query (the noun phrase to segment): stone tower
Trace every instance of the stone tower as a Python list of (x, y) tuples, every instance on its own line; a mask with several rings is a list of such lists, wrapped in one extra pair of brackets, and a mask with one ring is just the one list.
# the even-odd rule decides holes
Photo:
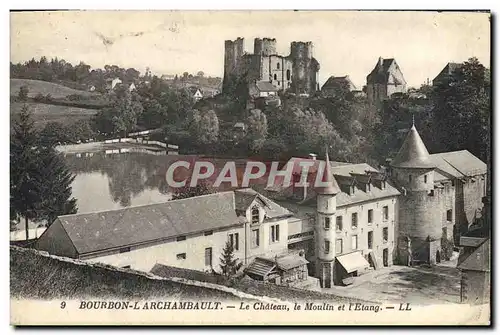
[(441, 238), (442, 234), (440, 204), (439, 194), (434, 189), (434, 172), (435, 166), (430, 159), (426, 148), (414, 125), (413, 125), (395, 159), (391, 162), (392, 178), (398, 185), (402, 193), (399, 200), (399, 229), (397, 242), (398, 262), (404, 265), (408, 265), (420, 263), (435, 264), (436, 258), (441, 259)]
[(315, 226), (315, 253), (317, 258), (316, 263), (316, 271), (317, 275), (320, 279), (320, 283), (322, 287), (329, 288), (334, 285), (335, 244), (336, 238), (335, 220), (336, 206), (336, 196), (340, 191), (337, 183), (333, 176), (327, 151), (326, 156), (326, 164), (324, 170), (323, 179), (326, 186), (317, 189), (317, 214)]

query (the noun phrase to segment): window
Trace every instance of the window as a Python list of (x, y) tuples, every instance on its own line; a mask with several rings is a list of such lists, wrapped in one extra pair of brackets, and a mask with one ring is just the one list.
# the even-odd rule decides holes
[(352, 213), (352, 217), (351, 224), (352, 229), (356, 229), (358, 225), (358, 213)]
[(388, 240), (388, 229), (389, 228), (385, 227), (383, 229), (383, 241), (385, 244)]
[(410, 174), (408, 177), (410, 184), (412, 181), (412, 177)]
[(373, 209), (369, 209), (368, 212), (368, 222), (370, 225), (373, 221)]
[(325, 254), (329, 254), (330, 252), (330, 242), (329, 240), (325, 240), (324, 243), (324, 250)]
[(357, 235), (353, 235), (351, 238), (352, 251), (353, 250), (357, 250), (358, 248), (358, 237)]
[(269, 228), (271, 228), (271, 242), (275, 242), (279, 241), (279, 225), (273, 225)]
[(388, 206), (384, 206), (383, 209), (383, 220), (385, 221), (389, 220), (389, 210)]
[(336, 219), (336, 230), (338, 231), (342, 231), (343, 225), (343, 217), (341, 216), (337, 216)]
[(176, 241), (182, 241), (186, 240), (186, 236), (178, 236), (176, 239)]
[(278, 75), (274, 74), (274, 80), (277, 80), (277, 76)]
[(324, 228), (325, 230), (329, 230), (330, 228), (330, 219), (329, 217), (325, 217), (324, 222)]
[(342, 239), (337, 239), (336, 242), (336, 254), (342, 254), (343, 250), (343, 243)]
[(424, 175), (424, 183), (427, 183), (427, 175)]
[(253, 229), (252, 232), (252, 247), (258, 247), (260, 243), (259, 238), (259, 229)]
[(277, 85), (280, 86), (280, 81), (279, 82), (278, 80)]
[(369, 231), (368, 234), (368, 249), (373, 249), (373, 231)]
[(213, 235), (213, 231), (211, 229), (210, 231), (206, 231), (204, 232), (204, 236), (208, 236)]
[(181, 253), (176, 255), (177, 260), (185, 260), (186, 258), (186, 253)]
[(212, 266), (212, 249), (210, 246), (209, 248), (205, 248), (205, 266)]
[(278, 61), (277, 66), (278, 71), (280, 68), (280, 63)]
[(129, 252), (131, 251), (131, 247), (123, 247), (125, 248), (120, 248), (119, 252), (122, 253)]
[(287, 69), (286, 74), (287, 81), (288, 80), (290, 80), (291, 76), (290, 69)]
[(452, 209), (448, 209), (450, 210), (447, 210), (446, 215), (446, 220), (451, 222), (452, 220)]
[(257, 208), (253, 208), (252, 211), (252, 224), (259, 223), (260, 221), (260, 216), (259, 209)]
[(231, 233), (233, 234), (229, 234), (229, 241), (235, 251), (238, 251), (239, 249), (239, 233)]

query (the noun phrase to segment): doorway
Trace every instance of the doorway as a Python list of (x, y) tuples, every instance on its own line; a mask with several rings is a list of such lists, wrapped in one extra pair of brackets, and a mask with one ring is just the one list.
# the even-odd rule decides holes
[(437, 250), (436, 253), (436, 262), (439, 263), (441, 262), (441, 254), (439, 250)]
[(388, 258), (389, 256), (388, 252), (388, 248), (384, 248), (386, 249), (383, 249), (383, 265), (384, 267), (388, 267)]

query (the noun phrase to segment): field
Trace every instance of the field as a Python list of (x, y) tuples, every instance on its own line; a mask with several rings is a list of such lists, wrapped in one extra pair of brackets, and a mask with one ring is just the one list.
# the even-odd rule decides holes
[[(89, 119), (99, 111), (92, 109), (88, 109), (73, 107), (53, 105), (38, 103), (32, 103), (28, 102), (26, 104), (32, 113), (36, 126), (42, 128), (46, 123), (54, 121), (67, 125), (82, 119)], [(10, 104), (10, 109), (11, 117), (20, 112), (22, 107), (25, 103), (14, 102)]]
[(59, 99), (64, 98), (70, 95), (76, 94), (88, 97), (99, 97), (99, 94), (94, 93), (86, 91), (77, 90), (73, 89), (60, 85), (49, 82), (41, 81), (37, 80), (19, 79), (10, 79), (10, 96), (17, 96), (21, 86), (27, 86), (29, 90), (28, 96), (32, 98), (40, 93), (45, 96), (49, 94), (55, 99)]

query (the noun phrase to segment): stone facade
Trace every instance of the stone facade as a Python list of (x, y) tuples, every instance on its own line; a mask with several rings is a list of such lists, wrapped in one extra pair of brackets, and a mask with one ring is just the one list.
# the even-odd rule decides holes
[(278, 55), (276, 51), (276, 39), (264, 38), (265, 39), (256, 38), (254, 41), (254, 54), (245, 54), (243, 46), (244, 41), (242, 37), (232, 41), (226, 39), (225, 44), (224, 73), (223, 86), (223, 93), (230, 91), (236, 83), (243, 83), (247, 85), (253, 82), (260, 81), (264, 81), (272, 83), (279, 90), (287, 90), (299, 94), (310, 94), (318, 90), (318, 79), (319, 63), (313, 56), (313, 47), (312, 42), (292, 42), (290, 55), (286, 56)]
[(367, 77), (367, 81), (366, 92), (369, 103), (373, 105), (380, 105), (385, 100), (389, 98), (396, 93), (407, 93), (407, 84), (402, 72), (395, 60), (396, 59), (384, 59), (380, 57), (376, 65), (372, 71)]

